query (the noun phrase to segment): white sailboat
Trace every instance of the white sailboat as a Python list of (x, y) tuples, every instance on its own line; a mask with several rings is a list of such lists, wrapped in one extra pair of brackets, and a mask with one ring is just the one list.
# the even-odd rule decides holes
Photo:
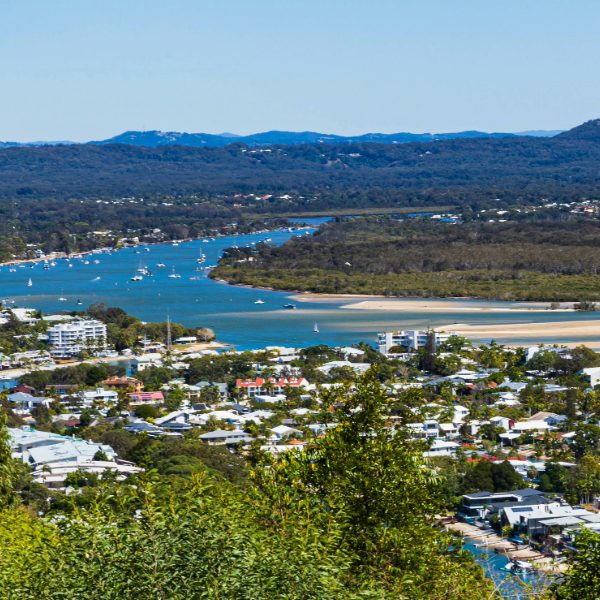
[(27, 286), (30, 287), (34, 286), (33, 285), (32, 279), (30, 277), (27, 283)]
[(316, 321), (314, 324), (313, 331), (315, 333), (319, 333), (318, 323), (317, 325)]

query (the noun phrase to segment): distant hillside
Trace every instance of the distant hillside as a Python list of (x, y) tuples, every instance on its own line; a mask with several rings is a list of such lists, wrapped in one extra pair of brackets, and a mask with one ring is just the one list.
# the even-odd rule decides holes
[(476, 131), (468, 131), (452, 133), (428, 133), (418, 134), (405, 132), (388, 134), (376, 133), (371, 133), (355, 136), (344, 136), (307, 131), (303, 132), (269, 131), (243, 136), (232, 134), (215, 135), (203, 133), (190, 133), (151, 131), (128, 131), (111, 138), (90, 143), (98, 145), (106, 145), (115, 143), (149, 147), (159, 147), (169, 145), (181, 145), (193, 147), (223, 147), (233, 143), (243, 144), (252, 146), (311, 144), (344, 144), (369, 142), (388, 143), (430, 142), (438, 140), (473, 138), (496, 138), (515, 137), (517, 134), (505, 133), (491, 133)]
[[(424, 133), (418, 134), (405, 132), (388, 134), (370, 133), (354, 136), (345, 136), (312, 132), (269, 131), (243, 136), (230, 133), (214, 134), (149, 130), (151, 131), (127, 131), (108, 139), (88, 142), (94, 145), (123, 144), (146, 147), (158, 147), (176, 145), (195, 147), (222, 147), (235, 143), (251, 146), (309, 144), (343, 144), (368, 142), (387, 143), (431, 142), (438, 140), (484, 138), (500, 138), (521, 136), (548, 137), (555, 135), (561, 131), (536, 131), (513, 133), (490, 133), (478, 131), (468, 131), (449, 133)], [(68, 141), (40, 141), (23, 143), (14, 141), (0, 141), (0, 149), (12, 147), (58, 145), (70, 145), (76, 143)]]
[(561, 140), (568, 140), (591, 141), (600, 143), (600, 119), (595, 119), (586, 122), (570, 130), (561, 133), (558, 137)]
[[(436, 142), (389, 143), (353, 142), (342, 145), (317, 142), (308, 144), (275, 144), (282, 132), (262, 133), (256, 142), (273, 146), (253, 148), (239, 144), (199, 148), (168, 144), (157, 148), (122, 144), (94, 145), (90, 144), (8, 148), (0, 150), (0, 198), (80, 198), (171, 195), (205, 195), (243, 193), (295, 193), (296, 200), (268, 201), (262, 209), (319, 210), (334, 207), (405, 206), (410, 205), (464, 203), (498, 198), (514, 202), (545, 197), (572, 199), (597, 193), (599, 188), (600, 141), (592, 134), (600, 128), (592, 122), (552, 138), (519, 137), (477, 138), (477, 132), (465, 132), (461, 139), (441, 139)], [(165, 139), (176, 140), (165, 133)]]

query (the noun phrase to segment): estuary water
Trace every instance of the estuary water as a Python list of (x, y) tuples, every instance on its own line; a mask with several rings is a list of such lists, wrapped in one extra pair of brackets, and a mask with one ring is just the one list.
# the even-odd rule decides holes
[[(16, 306), (36, 308), (44, 312), (80, 310), (97, 301), (120, 307), (145, 321), (165, 321), (168, 314), (172, 321), (191, 326), (206, 326), (215, 330), (219, 341), (231, 344), (240, 349), (251, 349), (274, 345), (305, 346), (317, 344), (347, 345), (361, 341), (374, 343), (377, 332), (395, 328), (451, 325), (458, 322), (478, 325), (577, 320), (590, 320), (595, 313), (552, 312), (534, 312), (520, 305), (503, 302), (468, 301), (466, 303), (493, 309), (517, 307), (509, 313), (499, 311), (459, 313), (447, 310), (448, 300), (440, 301), (440, 309), (427, 312), (353, 309), (341, 308), (353, 299), (340, 299), (296, 301), (289, 292), (268, 291), (228, 285), (209, 279), (206, 272), (198, 272), (196, 259), (203, 253), (206, 257), (205, 266), (215, 265), (225, 248), (248, 246), (266, 240), (279, 245), (296, 235), (303, 235), (315, 229), (290, 231), (286, 230), (220, 237), (214, 239), (122, 249), (111, 253), (91, 254), (70, 261), (58, 260), (46, 270), (40, 262), (10, 269), (7, 265), (0, 268), (0, 298), (14, 301)], [(131, 281), (137, 270), (146, 266), (153, 274), (138, 281)], [(314, 228), (327, 219), (303, 219)], [(296, 304), (296, 310), (285, 309), (284, 304)], [(558, 342), (567, 340), (543, 338), (544, 342)], [(584, 336), (569, 341), (591, 341)], [(511, 338), (512, 343), (527, 341)], [(313, 332), (316, 323), (319, 333)]]

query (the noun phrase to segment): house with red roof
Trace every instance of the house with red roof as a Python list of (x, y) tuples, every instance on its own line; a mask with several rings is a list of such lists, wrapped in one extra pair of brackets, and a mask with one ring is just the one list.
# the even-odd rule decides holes
[(309, 384), (307, 380), (302, 377), (273, 377), (265, 378), (259, 377), (255, 379), (236, 379), (236, 388), (241, 394), (249, 397), (253, 397), (257, 395), (275, 395), (283, 393), (286, 388), (290, 388), (303, 389), (307, 388)]

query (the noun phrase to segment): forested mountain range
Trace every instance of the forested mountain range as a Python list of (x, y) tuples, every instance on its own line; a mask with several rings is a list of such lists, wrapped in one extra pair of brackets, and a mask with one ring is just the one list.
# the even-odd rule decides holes
[[(169, 195), (220, 194), (254, 192), (320, 194), (329, 198), (322, 208), (341, 206), (368, 206), (372, 203), (393, 206), (435, 203), (463, 203), (473, 199), (497, 198), (516, 201), (546, 197), (571, 199), (596, 193), (599, 184), (600, 138), (599, 121), (592, 121), (552, 138), (513, 137), (494, 139), (459, 139), (401, 144), (366, 143), (277, 145), (255, 148), (239, 143), (220, 148), (197, 148), (178, 146), (151, 148), (119, 144), (97, 145), (66, 145), (0, 149), (0, 198), (110, 198), (135, 195)], [(353, 205), (352, 194), (358, 198)], [(319, 208), (314, 202), (309, 208)]]
[[(417, 133), (403, 132), (387, 134), (379, 133), (369, 133), (352, 136), (346, 136), (309, 131), (295, 132), (274, 130), (242, 136), (230, 133), (215, 134), (152, 130), (146, 131), (133, 131), (127, 131), (107, 139), (87, 142), (94, 145), (121, 144), (148, 147), (156, 147), (172, 145), (180, 145), (194, 147), (222, 147), (234, 143), (241, 143), (251, 146), (261, 146), (279, 144), (331, 143), (336, 144), (374, 142), (389, 143), (427, 142), (451, 139), (492, 138), (514, 137), (518, 136), (551, 137), (558, 134), (561, 130), (538, 130), (513, 133), (499, 132), (484, 132), (475, 130), (446, 133)], [(64, 145), (71, 145), (76, 143), (67, 141), (46, 141), (28, 142), (0, 141), (0, 148), (29, 146)]]

